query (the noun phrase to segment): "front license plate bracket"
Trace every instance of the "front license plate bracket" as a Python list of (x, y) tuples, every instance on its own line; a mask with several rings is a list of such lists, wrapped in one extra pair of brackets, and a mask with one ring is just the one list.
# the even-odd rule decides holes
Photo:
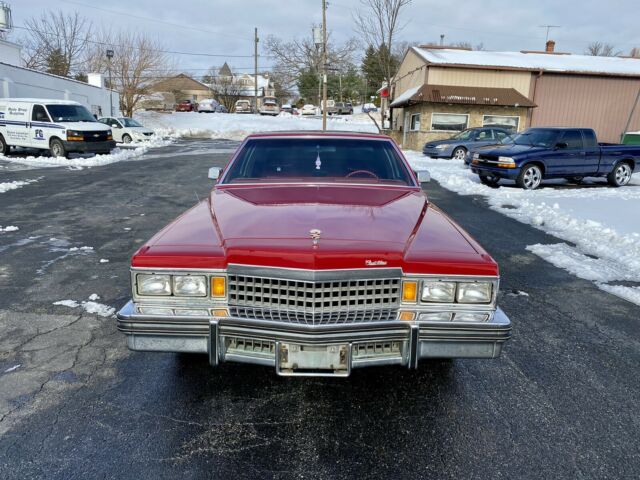
[(304, 376), (331, 377), (335, 376), (346, 377), (350, 375), (351, 367), (351, 344), (310, 345), (291, 343), (276, 342), (275, 362), (276, 373), (281, 376)]

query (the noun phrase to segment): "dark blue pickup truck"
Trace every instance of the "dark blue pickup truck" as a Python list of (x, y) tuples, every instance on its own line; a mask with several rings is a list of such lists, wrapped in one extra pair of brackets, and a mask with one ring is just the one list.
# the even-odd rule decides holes
[(606, 177), (610, 185), (618, 187), (625, 185), (629, 182), (634, 171), (640, 170), (640, 146), (598, 143), (593, 129), (571, 128), (530, 128), (513, 137), (513, 143), (482, 148), (475, 153), (471, 162), (471, 168), (474, 173), (478, 174), (482, 183), (493, 186), (497, 185), (501, 179), (513, 179), (520, 188), (533, 189), (539, 187), (543, 179), (564, 178), (572, 182), (579, 182), (585, 177)]

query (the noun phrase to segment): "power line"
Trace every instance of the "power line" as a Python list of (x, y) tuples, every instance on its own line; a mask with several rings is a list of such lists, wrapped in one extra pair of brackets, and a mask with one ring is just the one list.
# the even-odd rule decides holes
[[(253, 58), (253, 55), (243, 55), (221, 54), (217, 54), (197, 52), (186, 52), (158, 49), (149, 49), (149, 51), (178, 55), (211, 57), (232, 58)], [(50, 32), (47, 32), (36, 30), (26, 26), (14, 26), (13, 28), (25, 30), (31, 32), (35, 32), (60, 38), (64, 38), (64, 36)], [(103, 42), (87, 39), (86, 42), (107, 47), (116, 47), (125, 48), (125, 46), (107, 42)], [(268, 54), (264, 56), (271, 58)], [(130, 46), (126, 46), (126, 48), (130, 48)]]
[(217, 35), (232, 36), (246, 40), (250, 38), (234, 34), (216, 32), (209, 30), (199, 28), (189, 25), (179, 24), (162, 20), (142, 16), (120, 11), (107, 9), (90, 5), (80, 2), (69, 0), (60, 0), (61, 2), (69, 4), (77, 5), (101, 11), (112, 14), (124, 16), (130, 18), (134, 18), (151, 22), (187, 29), (191, 31), (198, 31)]

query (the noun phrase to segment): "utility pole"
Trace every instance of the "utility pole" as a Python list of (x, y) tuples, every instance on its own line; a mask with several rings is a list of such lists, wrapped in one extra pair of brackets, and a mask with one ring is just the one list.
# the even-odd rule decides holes
[(323, 66), (322, 64), (323, 78), (322, 76), (323, 87), (322, 98), (323, 96), (322, 109), (322, 130), (326, 132), (327, 110), (327, 71), (326, 73), (327, 65), (327, 39), (326, 16), (326, 0), (322, 0), (322, 29), (323, 41), (322, 60)]
[(342, 74), (343, 73), (339, 72), (339, 92), (340, 102), (344, 101), (343, 100), (342, 87), (342, 77), (341, 79)]
[(254, 96), (255, 110), (254, 114), (258, 112), (258, 44), (259, 40), (258, 35), (258, 30), (256, 26), (254, 34)]
[(110, 112), (109, 116), (114, 116), (113, 107), (113, 100), (112, 89), (113, 91), (111, 73), (112, 59), (114, 55), (114, 51), (110, 49), (106, 49), (106, 56), (108, 60), (108, 67), (109, 85), (110, 107)]

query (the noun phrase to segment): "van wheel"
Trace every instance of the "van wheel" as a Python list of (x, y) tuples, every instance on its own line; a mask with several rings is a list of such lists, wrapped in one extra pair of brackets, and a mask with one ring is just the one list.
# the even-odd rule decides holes
[(52, 139), (50, 143), (50, 152), (51, 156), (56, 157), (61, 157), (65, 158), (69, 155), (68, 154), (62, 142), (58, 139)]
[(122, 139), (123, 143), (128, 144), (132, 142), (132, 139), (130, 135), (126, 134), (122, 136)]
[(5, 156), (9, 154), (10, 150), (10, 148), (7, 144), (3, 136), (1, 134), (0, 136), (0, 155), (1, 155)]
[(623, 186), (627, 184), (631, 179), (632, 173), (632, 169), (628, 162), (619, 162), (614, 168), (607, 176), (608, 183), (612, 186), (617, 187)]

